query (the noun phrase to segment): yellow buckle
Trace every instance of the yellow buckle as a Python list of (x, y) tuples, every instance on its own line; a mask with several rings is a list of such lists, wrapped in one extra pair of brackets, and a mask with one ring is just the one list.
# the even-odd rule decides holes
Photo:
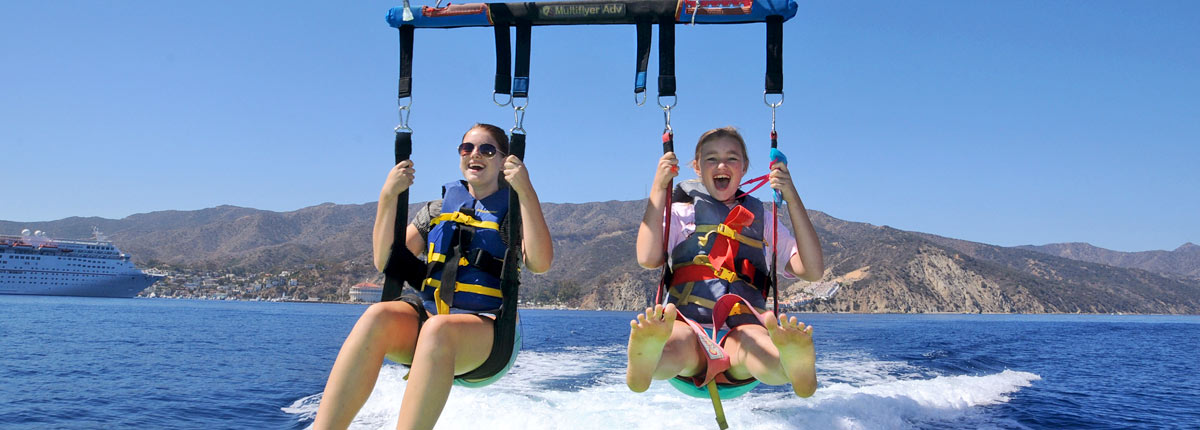
[(726, 224), (721, 223), (717, 225), (716, 231), (717, 233), (735, 240), (738, 239), (738, 233)]
[(714, 267), (714, 272), (717, 277), (721, 279), (731, 283), (738, 280), (738, 276), (736, 272), (723, 268), (718, 268)]

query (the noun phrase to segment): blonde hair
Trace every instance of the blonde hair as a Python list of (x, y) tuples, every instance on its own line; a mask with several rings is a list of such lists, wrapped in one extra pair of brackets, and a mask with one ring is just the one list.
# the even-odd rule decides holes
[(699, 160), (701, 156), (701, 149), (704, 144), (724, 138), (729, 138), (735, 140), (739, 145), (743, 155), (744, 165), (744, 171), (748, 170), (750, 163), (748, 152), (745, 141), (736, 128), (732, 126), (723, 127), (712, 129), (704, 133), (699, 139), (696, 145), (695, 150), (694, 160)]

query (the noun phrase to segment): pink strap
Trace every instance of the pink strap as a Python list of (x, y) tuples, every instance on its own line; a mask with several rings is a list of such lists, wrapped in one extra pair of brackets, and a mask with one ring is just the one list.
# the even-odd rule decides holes
[(706, 374), (702, 381), (696, 376), (691, 377), (693, 384), (698, 387), (703, 387), (730, 368), (730, 360), (723, 348), (718, 345), (714, 338), (709, 337), (702, 327), (694, 321), (685, 317), (681, 314), (677, 314), (677, 319), (685, 322), (695, 333), (702, 347), (706, 354), (707, 362)]
[(756, 178), (750, 179), (739, 185), (742, 186), (755, 182), (759, 183), (748, 191), (744, 192), (734, 198), (740, 198), (750, 194), (769, 182), (769, 173)]

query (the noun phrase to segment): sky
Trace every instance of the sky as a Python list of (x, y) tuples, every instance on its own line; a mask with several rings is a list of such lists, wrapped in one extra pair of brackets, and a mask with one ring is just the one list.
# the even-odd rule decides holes
[[(1080, 241), (1119, 251), (1168, 250), (1200, 239), (1200, 35), (1200, 2), (1188, 1), (802, 1), (797, 16), (784, 25), (785, 101), (777, 112), (780, 147), (789, 157), (795, 183), (806, 206), (838, 218), (1005, 246)], [(385, 23), (386, 12), (400, 2), (224, 1), (220, 2), (129, 1), (0, 3), (0, 220), (31, 222), (82, 216), (114, 218), (161, 210), (195, 210), (224, 204), (286, 212), (326, 202), (353, 204), (374, 202), (392, 162), (393, 129), (397, 124), (397, 32)], [(533, 36), (526, 164), (542, 202), (567, 203), (644, 199), (661, 149), (662, 112), (654, 103), (634, 105), (635, 32), (631, 26), (535, 27)], [(417, 171), (412, 201), (438, 199), (439, 185), (460, 178), (455, 147), (471, 123), (486, 122), (512, 128), (513, 110), (490, 101), (495, 62), (491, 29), (418, 29), (414, 51), (413, 158)], [(750, 147), (750, 177), (765, 173), (771, 111), (762, 101), (765, 54), (763, 24), (677, 26), (678, 104), (671, 114), (681, 161), (687, 162), (700, 133), (730, 124), (742, 130)], [(651, 93), (658, 59), (651, 57)]]

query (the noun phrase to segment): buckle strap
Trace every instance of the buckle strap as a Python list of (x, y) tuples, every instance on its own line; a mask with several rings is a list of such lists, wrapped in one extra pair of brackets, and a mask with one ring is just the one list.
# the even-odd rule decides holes
[(674, 283), (693, 282), (712, 279), (721, 279), (731, 283), (738, 280), (743, 281), (763, 291), (767, 286), (767, 277), (758, 276), (756, 268), (747, 260), (743, 259), (739, 265), (740, 273), (731, 271), (725, 268), (717, 268), (712, 265), (706, 255), (698, 255), (690, 262), (683, 263), (672, 266), (673, 278)]
[(479, 220), (465, 213), (458, 211), (450, 213), (444, 213), (431, 220), (430, 226), (434, 226), (445, 221), (451, 221), (460, 224), (480, 228), (495, 230), (499, 230), (499, 224), (496, 222)]
[(695, 233), (705, 235), (699, 238), (699, 244), (702, 246), (707, 246), (707, 242), (713, 233), (733, 239), (743, 244), (760, 249), (769, 244), (767, 241), (754, 239), (742, 234), (727, 224), (722, 223), (715, 225), (697, 225)]

